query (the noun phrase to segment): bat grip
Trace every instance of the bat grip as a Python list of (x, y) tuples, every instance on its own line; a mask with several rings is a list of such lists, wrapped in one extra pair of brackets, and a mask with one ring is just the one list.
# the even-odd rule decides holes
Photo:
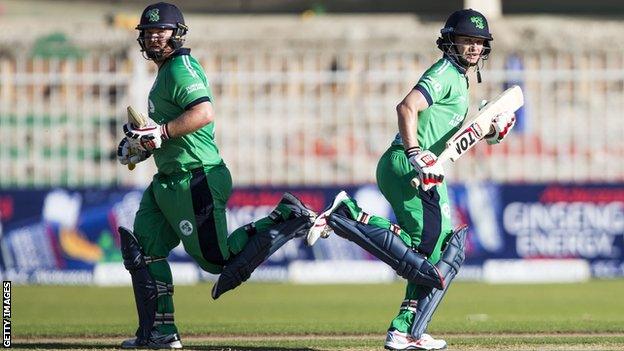
[(130, 162), (127, 166), (130, 171), (134, 170), (136, 166), (135, 164), (131, 163)]

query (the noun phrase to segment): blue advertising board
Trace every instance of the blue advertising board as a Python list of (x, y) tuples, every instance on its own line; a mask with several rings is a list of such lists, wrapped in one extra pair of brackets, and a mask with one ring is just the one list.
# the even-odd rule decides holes
[[(594, 277), (624, 277), (624, 188), (620, 185), (566, 185), (556, 184), (534, 185), (499, 185), (491, 183), (449, 185), (449, 195), (453, 204), (451, 214), (455, 225), (469, 224), (466, 267), (480, 267), (488, 259), (580, 258), (589, 261)], [(92, 280), (94, 267), (107, 263), (121, 263), (117, 226), (131, 226), (142, 195), (141, 189), (56, 189), (0, 190), (0, 266), (3, 276), (22, 283), (89, 284)], [(374, 185), (343, 187), (236, 188), (228, 203), (228, 226), (230, 231), (268, 214), (279, 200), (284, 191), (291, 191), (318, 212), (325, 207), (341, 189), (346, 190), (366, 212), (394, 219), (390, 206)], [(273, 277), (269, 280), (287, 280), (289, 264), (296, 261), (358, 260), (377, 261), (374, 257), (350, 242), (334, 236), (320, 241), (312, 248), (299, 239), (290, 241), (263, 264), (263, 269)], [(179, 245), (168, 257), (171, 262), (193, 262)]]

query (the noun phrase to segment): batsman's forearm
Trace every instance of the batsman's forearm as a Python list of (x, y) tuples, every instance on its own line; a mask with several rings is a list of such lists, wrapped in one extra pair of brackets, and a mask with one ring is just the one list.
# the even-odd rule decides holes
[(398, 119), (398, 124), (399, 132), (403, 141), (404, 148), (407, 149), (418, 146), (417, 133), (417, 113), (405, 106), (398, 105), (397, 109)]

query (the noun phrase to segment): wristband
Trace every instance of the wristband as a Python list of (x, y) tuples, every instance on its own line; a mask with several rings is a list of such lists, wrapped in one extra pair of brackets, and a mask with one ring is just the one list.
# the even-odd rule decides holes
[(415, 155), (416, 154), (420, 153), (423, 150), (419, 147), (421, 146), (414, 146), (404, 150), (405, 154), (408, 158)]
[(161, 126), (161, 138), (163, 141), (168, 139), (170, 138), (169, 133), (168, 127), (168, 123), (165, 123), (165, 124)]

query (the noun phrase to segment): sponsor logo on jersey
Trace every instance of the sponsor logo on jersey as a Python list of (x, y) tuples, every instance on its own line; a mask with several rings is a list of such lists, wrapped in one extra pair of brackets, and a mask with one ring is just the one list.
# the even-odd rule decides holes
[(449, 121), (449, 125), (452, 127), (455, 127), (459, 126), (462, 122), (464, 118), (463, 115), (459, 114), (454, 114), (453, 118)]
[(193, 92), (204, 88), (205, 87), (204, 84), (200, 83), (195, 83), (185, 87), (186, 94), (189, 94)]
[(186, 236), (188, 236), (192, 234), (193, 230), (193, 226), (190, 221), (186, 220), (182, 220), (179, 224), (179, 228), (182, 234)]

